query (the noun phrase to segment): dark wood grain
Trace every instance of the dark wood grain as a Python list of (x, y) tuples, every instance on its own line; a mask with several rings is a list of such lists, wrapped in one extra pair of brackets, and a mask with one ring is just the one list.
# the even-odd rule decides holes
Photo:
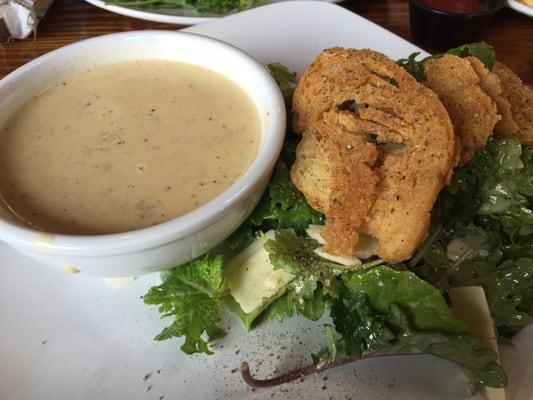
[[(18, 67), (36, 57), (59, 47), (84, 39), (108, 33), (145, 29), (179, 29), (179, 26), (149, 22), (117, 15), (95, 7), (81, 0), (57, 0), (39, 26), (36, 37), (0, 45), (0, 77), (4, 76)], [(484, 33), (482, 38), (495, 47), (499, 59), (518, 73), (527, 84), (533, 85), (533, 19), (506, 8), (496, 14), (488, 30)], [(408, 0), (348, 0), (340, 4), (406, 39), (412, 41), (409, 28)]]

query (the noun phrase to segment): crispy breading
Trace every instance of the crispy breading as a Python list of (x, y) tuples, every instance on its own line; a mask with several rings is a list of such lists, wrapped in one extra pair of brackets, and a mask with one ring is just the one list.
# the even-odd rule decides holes
[(341, 124), (337, 123), (336, 118), (340, 111), (329, 111), (324, 114), (324, 118), (309, 127), (298, 146), (296, 163), (291, 172), (292, 179), (297, 187), (312, 187), (314, 191), (306, 191), (306, 198), (312, 207), (327, 215), (326, 226), (323, 233), (326, 243), (326, 251), (333, 250), (335, 254), (350, 254), (358, 240), (357, 229), (362, 226), (377, 195), (379, 178), (373, 168), (379, 160), (380, 150), (363, 135), (352, 135)]
[(468, 60), (451, 54), (429, 60), (425, 65), (426, 79), (424, 84), (436, 93), (446, 109), (453, 124), (455, 133), (459, 137), (461, 144), (461, 151), (460, 164), (472, 158), (476, 150), (484, 146), (493, 132), (495, 126), (500, 119), (496, 105), (492, 99), (482, 88), (480, 78)]
[(379, 241), (379, 257), (391, 263), (408, 259), (427, 234), (431, 210), (438, 194), (450, 177), (456, 160), (456, 145), (452, 126), (446, 111), (435, 94), (418, 82), (386, 56), (375, 51), (334, 48), (323, 51), (304, 73), (294, 94), (293, 109), (294, 115), (293, 124), (295, 131), (303, 134), (291, 172), (293, 180), (312, 206), (326, 215), (326, 252), (348, 255), (358, 240), (357, 231), (368, 233)]
[(497, 111), (501, 118), (496, 125), (494, 129), (494, 134), (497, 136), (515, 136), (519, 130), (519, 126), (514, 119), (510, 102), (503, 96), (501, 83), (497, 75), (487, 69), (483, 63), (476, 57), (469, 56), (465, 58), (470, 64), (480, 79), (479, 83), (482, 89), (494, 102), (497, 108)]
[(524, 144), (528, 145), (533, 144), (533, 90), (522, 82), (520, 78), (510, 69), (500, 62), (496, 62), (491, 71), (498, 77), (501, 84), (503, 97), (509, 101), (513, 118), (519, 129), (515, 132), (497, 132), (498, 136), (507, 137), (516, 137)]

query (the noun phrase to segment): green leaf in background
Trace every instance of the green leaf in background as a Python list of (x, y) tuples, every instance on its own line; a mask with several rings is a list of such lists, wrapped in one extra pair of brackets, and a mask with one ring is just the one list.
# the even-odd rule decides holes
[(145, 10), (160, 9), (181, 9), (190, 11), (194, 11), (219, 15), (227, 14), (233, 11), (240, 11), (251, 7), (256, 4), (256, 0), (106, 0), (106, 4), (114, 5)]
[(219, 338), (226, 334), (218, 324), (223, 308), (223, 297), (227, 295), (228, 291), (222, 268), (223, 260), (222, 256), (216, 257), (204, 256), (169, 271), (160, 285), (151, 288), (144, 297), (144, 303), (151, 305), (157, 305), (162, 318), (170, 317), (174, 319), (171, 325), (167, 326), (154, 339), (159, 340), (164, 340), (174, 337), (184, 337), (185, 340), (181, 348), (186, 354), (201, 353), (212, 354), (203, 335), (207, 335), (208, 340)]
[(417, 81), (422, 82), (426, 79), (424, 63), (429, 57), (419, 60), (416, 59), (420, 54), (420, 52), (415, 52), (411, 54), (406, 58), (400, 59), (397, 62), (397, 64), (404, 68), (407, 72), (411, 74)]
[(266, 65), (269, 72), (277, 82), (283, 95), (287, 109), (290, 110), (292, 106), (292, 100), (294, 91), (297, 85), (297, 78), (295, 73), (290, 71), (287, 67), (279, 63), (273, 63)]
[(457, 47), (449, 50), (444, 53), (449, 54), (455, 55), (461, 57), (472, 56), (478, 58), (485, 66), (490, 72), (495, 62), (495, 52), (492, 46), (488, 45), (486, 42), (482, 41), (482, 42), (466, 44)]
[(455, 55), (461, 57), (472, 56), (478, 58), (490, 72), (496, 60), (494, 49), (485, 42), (482, 42), (467, 44), (451, 49), (443, 53), (440, 53), (417, 60), (417, 58), (420, 54), (420, 52), (413, 53), (406, 58), (400, 59), (396, 62), (413, 76), (417, 81), (422, 82), (426, 79), (425, 70), (425, 63), (429, 60), (441, 57), (446, 54)]

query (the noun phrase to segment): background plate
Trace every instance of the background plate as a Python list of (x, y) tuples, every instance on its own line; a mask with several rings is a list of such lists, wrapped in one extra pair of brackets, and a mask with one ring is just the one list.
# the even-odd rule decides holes
[[(145, 11), (141, 9), (137, 9), (115, 5), (109, 5), (103, 0), (85, 0), (89, 3), (103, 9), (119, 14), (139, 19), (156, 22), (183, 25), (194, 25), (210, 21), (221, 17), (221, 16), (205, 13), (201, 13), (194, 11), (179, 9), (165, 9)], [(267, 5), (282, 1), (291, 1), (289, 0), (261, 0), (262, 5)], [(338, 3), (343, 0), (316, 0), (334, 3)]]
[[(236, 369), (243, 360), (249, 361), (252, 370), (260, 376), (309, 363), (310, 353), (318, 350), (322, 341), (322, 325), (295, 318), (281, 325), (262, 326), (246, 336), (238, 322), (229, 318), (223, 325), (230, 330), (228, 336), (214, 345), (215, 355), (187, 357), (179, 351), (180, 340), (156, 342), (151, 339), (167, 322), (159, 320), (156, 310), (143, 304), (140, 297), (159, 279), (157, 274), (144, 276), (123, 287), (114, 289), (98, 279), (47, 269), (19, 255), (5, 245), (0, 244), (0, 400), (41, 399), (67, 400), (78, 399), (187, 399), (381, 399), (449, 400), (467, 397), (463, 376), (455, 366), (445, 361), (427, 356), (370, 360), (341, 368), (279, 388), (252, 392), (243, 383)], [(404, 57), (418, 48), (376, 25), (340, 7), (322, 2), (292, 1), (258, 8), (187, 30), (219, 38), (240, 47), (264, 63), (280, 61), (299, 73), (322, 49), (336, 45), (375, 48), (394, 58)], [(502, 359), (510, 377), (509, 399), (531, 400), (533, 393), (533, 329), (527, 329), (516, 338), (514, 347), (502, 347)]]

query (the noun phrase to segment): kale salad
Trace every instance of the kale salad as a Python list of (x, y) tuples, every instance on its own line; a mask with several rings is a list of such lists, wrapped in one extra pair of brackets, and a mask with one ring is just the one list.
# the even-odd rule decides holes
[[(499, 388), (507, 386), (507, 378), (495, 351), (479, 338), (470, 334), (468, 326), (451, 307), (450, 295), (455, 288), (482, 286), (500, 344), (507, 342), (533, 320), (533, 147), (524, 146), (515, 138), (502, 139), (492, 138), (466, 163), (456, 168), (450, 183), (442, 190), (432, 211), (430, 228), (427, 237), (409, 260), (398, 264), (390, 264), (374, 256), (357, 265), (347, 266), (319, 256), (315, 251), (319, 243), (309, 230), (324, 223), (324, 216), (313, 209), (292, 182), (289, 174), (299, 137), (288, 129), (283, 149), (267, 189), (256, 208), (241, 227), (220, 246), (196, 259), (161, 274), (162, 283), (150, 289), (144, 297), (145, 304), (157, 306), (162, 317), (171, 322), (154, 339), (159, 340), (181, 338), (181, 350), (187, 354), (199, 353), (212, 354), (209, 343), (226, 334), (220, 322), (222, 313), (233, 312), (240, 318), (246, 331), (259, 325), (296, 316), (317, 322), (326, 312), (332, 321), (323, 327), (323, 349), (315, 354), (309, 354), (309, 364), (269, 379), (261, 380), (253, 377), (247, 364), (240, 365), (243, 378), (251, 387), (273, 386), (341, 365), (372, 357), (427, 354), (459, 364), (467, 376), (472, 394), (484, 386)], [(280, 86), (290, 114), (293, 92), (297, 84), (297, 77), (281, 64), (271, 64), (267, 67)], [(450, 54), (475, 56), (489, 68), (494, 64), (494, 50), (481, 42), (451, 50)], [(397, 62), (419, 80), (425, 79), (423, 66), (427, 59), (416, 61), (416, 54)]]

